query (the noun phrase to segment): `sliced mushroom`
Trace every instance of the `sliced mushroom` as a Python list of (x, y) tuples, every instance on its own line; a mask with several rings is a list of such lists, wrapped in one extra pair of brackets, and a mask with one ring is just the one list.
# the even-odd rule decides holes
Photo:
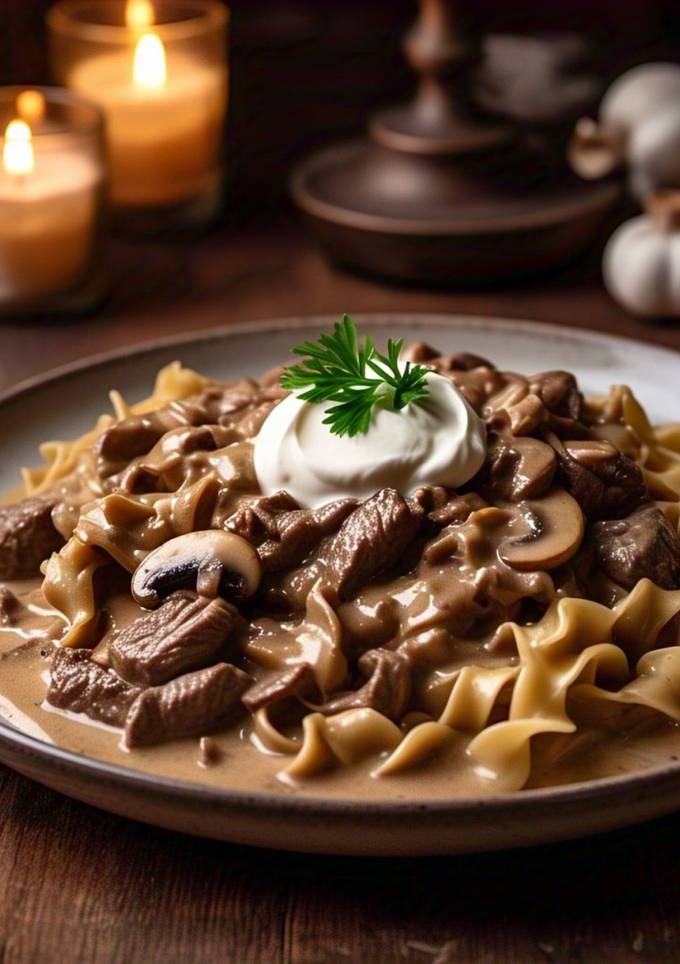
[(516, 502), (524, 499), (538, 497), (550, 487), (556, 468), (556, 458), (554, 449), (550, 445), (531, 437), (521, 437), (510, 439), (499, 439), (491, 453), (488, 480), (484, 488), (484, 493), (496, 500)]
[(176, 590), (195, 584), (199, 595), (214, 597), (223, 592), (244, 599), (252, 596), (258, 588), (261, 577), (261, 567), (257, 553), (249, 543), (238, 535), (222, 530), (206, 530), (188, 533), (171, 539), (149, 554), (136, 570), (132, 578), (131, 591), (136, 601), (146, 608), (156, 608), (163, 597)]
[(591, 467), (597, 466), (608, 459), (615, 457), (618, 453), (617, 449), (610, 442), (603, 440), (577, 440), (573, 441), (563, 441), (562, 448), (573, 458), (577, 460), (582, 464)]
[(584, 518), (577, 502), (563, 489), (555, 488), (542, 498), (523, 502), (516, 507), (518, 527), (524, 529), (521, 535), (505, 540), (500, 546), (498, 552), (500, 559), (514, 569), (521, 571), (540, 571), (549, 570), (563, 564), (575, 553), (582, 541), (584, 530)]

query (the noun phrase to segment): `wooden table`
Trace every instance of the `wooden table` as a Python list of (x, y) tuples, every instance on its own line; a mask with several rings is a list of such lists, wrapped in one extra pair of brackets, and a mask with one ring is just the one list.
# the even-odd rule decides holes
[[(361, 860), (298, 856), (234, 847), (160, 831), (80, 805), (0, 769), (0, 963), (25, 962), (255, 962), (363, 962), (431, 964), (464, 961), (668, 961), (680, 958), (680, 815), (605, 837), (511, 853), (417, 860)], [(113, 294), (97, 317), (79, 322), (0, 324), (0, 388), (45, 369), (102, 350), (136, 343), (159, 335), (272, 316), (387, 310), (446, 311), (530, 318), (615, 332), (680, 347), (680, 327), (648, 327), (631, 319), (613, 305), (601, 289), (594, 264), (578, 264), (551, 278), (502, 289), (451, 293), (400, 289), (349, 276), (327, 265), (291, 222), (214, 235), (191, 247), (116, 244), (112, 252)]]

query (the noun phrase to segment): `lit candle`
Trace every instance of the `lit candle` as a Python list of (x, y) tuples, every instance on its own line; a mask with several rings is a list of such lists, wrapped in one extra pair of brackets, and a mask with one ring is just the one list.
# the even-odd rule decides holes
[(142, 29), (147, 28), (153, 24), (154, 20), (154, 12), (153, 5), (150, 0), (127, 0), (125, 13), (126, 25), (133, 29)]
[(81, 279), (88, 265), (97, 218), (99, 188), (102, 180), (101, 168), (82, 146), (83, 132), (73, 138), (53, 124), (35, 135), (30, 126), (41, 122), (45, 112), (45, 99), (40, 92), (32, 91), (12, 96), (16, 117), (2, 128), (2, 157), (0, 165), (0, 301), (11, 306), (67, 291)]
[[(128, 0), (125, 27), (110, 27), (105, 29), (124, 31), (125, 44), (89, 44), (87, 53), (74, 60), (65, 73), (67, 86), (101, 106), (106, 116), (111, 194), (113, 204), (127, 208), (163, 207), (187, 201), (201, 194), (210, 180), (216, 177), (221, 132), (226, 106), (226, 72), (223, 57), (203, 56), (194, 35), (192, 41), (174, 42), (172, 31), (179, 24), (155, 24), (153, 7), (149, 0)], [(166, 42), (161, 38), (164, 30), (167, 34)]]

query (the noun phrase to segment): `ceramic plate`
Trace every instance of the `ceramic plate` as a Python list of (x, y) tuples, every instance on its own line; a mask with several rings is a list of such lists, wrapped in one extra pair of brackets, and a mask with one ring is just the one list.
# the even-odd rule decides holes
[[(439, 854), (527, 845), (612, 829), (680, 809), (680, 762), (633, 775), (480, 799), (441, 801), (356, 802), (284, 795), (234, 792), (149, 776), (62, 750), (21, 733), (4, 723), (0, 723), (0, 760), (26, 776), (87, 803), (163, 827), (235, 842), (313, 852), (360, 854)], [(326, 330), (335, 318), (286, 319), (168, 340), (90, 359), (24, 383), (0, 396), (0, 490), (16, 485), (18, 466), (35, 462), (36, 447), (46, 438), (78, 436), (108, 407), (107, 390), (116, 386), (129, 400), (147, 396), (157, 368), (177, 358), (210, 376), (226, 379), (255, 375), (285, 359), (291, 344)], [(663, 421), (677, 406), (678, 353), (610, 336), (532, 323), (470, 317), (374, 315), (355, 318), (379, 339), (386, 325), (391, 335), (429, 340), (443, 351), (464, 350), (491, 357), (502, 368), (531, 371), (559, 368), (575, 371), (586, 393), (605, 392), (611, 383), (626, 382), (639, 394), (653, 421)]]

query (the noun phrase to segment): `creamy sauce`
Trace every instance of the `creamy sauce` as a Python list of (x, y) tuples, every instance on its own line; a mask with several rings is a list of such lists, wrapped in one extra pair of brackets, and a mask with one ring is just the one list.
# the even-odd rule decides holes
[[(123, 419), (80, 453), (73, 470), (58, 480), (52, 519), (67, 544), (46, 563), (43, 597), (39, 581), (11, 584), (0, 608), (0, 717), (40, 739), (99, 760), (153, 774), (228, 789), (364, 800), (443, 799), (490, 795), (526, 784), (529, 762), (518, 775), (508, 731), (519, 721), (531, 743), (530, 788), (643, 771), (680, 756), (680, 730), (664, 714), (679, 716), (659, 680), (670, 678), (653, 663), (616, 705), (569, 696), (570, 682), (596, 680), (599, 664), (612, 687), (630, 679), (626, 655), (614, 645), (613, 610), (579, 598), (577, 569), (557, 561), (571, 559), (582, 538), (582, 517), (575, 502), (576, 524), (565, 495), (550, 489), (556, 456), (547, 443), (529, 437), (542, 420), (567, 436), (582, 431), (575, 382), (563, 372), (527, 380), (480, 365), (451, 375), (461, 393), (490, 427), (493, 447), (485, 498), (473, 492), (445, 502), (456, 524), (442, 520), (437, 534), (414, 538), (402, 555), (343, 595), (334, 580), (334, 562), (353, 551), (351, 541), (339, 552), (322, 539), (310, 555), (266, 571), (258, 601), (229, 640), (241, 649), (238, 665), (259, 681), (265, 673), (309, 664), (323, 693), (332, 697), (359, 681), (360, 656), (373, 648), (394, 648), (408, 662), (413, 711), (376, 712), (371, 705), (326, 716), (298, 707), (306, 725), (304, 746), (300, 726), (270, 733), (258, 710), (210, 739), (209, 748), (198, 739), (179, 740), (141, 749), (124, 748), (121, 731), (45, 704), (51, 648), (58, 642), (94, 648), (92, 659), (107, 666), (109, 638), (142, 614), (129, 594), (128, 577), (150, 553), (180, 535), (227, 526), (237, 508), (259, 540), (257, 518), (248, 520), (261, 493), (253, 461), (253, 441), (282, 393), (244, 382), (230, 389), (211, 385), (197, 398), (156, 409), (146, 420)], [(673, 642), (650, 631), (640, 616), (654, 606), (668, 618), (680, 611), (680, 598), (640, 581), (616, 615), (624, 632), (648, 633), (647, 650)], [(418, 724), (427, 720), (438, 741), (412, 754), (400, 774), (375, 774), (390, 751), (380, 756), (375, 746), (403, 747)], [(671, 468), (648, 474), (652, 495), (663, 502), (680, 493), (679, 443), (677, 450), (658, 449), (654, 464)], [(592, 439), (625, 429), (621, 421), (634, 402), (622, 388), (607, 405), (590, 411)], [(468, 752), (472, 732), (488, 732), (500, 721), (505, 727), (503, 766)], [(506, 718), (519, 666), (533, 685), (524, 687), (521, 720)], [(565, 641), (554, 624), (560, 603), (569, 604), (573, 626)], [(367, 534), (358, 525), (360, 551), (369, 559), (380, 523)], [(616, 443), (637, 456), (633, 432)], [(304, 756), (315, 756), (314, 767), (290, 766)], [(641, 708), (640, 690), (660, 712)], [(416, 445), (412, 470), (428, 452)], [(278, 533), (274, 548), (286, 551), (285, 534)], [(540, 398), (551, 399), (560, 412), (548, 412)], [(536, 499), (525, 492), (527, 482), (538, 485)], [(561, 708), (553, 693), (571, 702)], [(498, 746), (498, 729), (488, 739)], [(567, 735), (573, 719), (578, 731)]]
[[(477, 775), (465, 751), (469, 736), (454, 734), (445, 752), (418, 768), (401, 775), (374, 777), (377, 760), (326, 771), (322, 776), (299, 783), (281, 780), (278, 775), (291, 757), (264, 753), (253, 745), (253, 732), (249, 719), (236, 724), (227, 732), (214, 735), (215, 762), (205, 765), (199, 739), (181, 740), (148, 748), (127, 750), (121, 744), (121, 731), (45, 705), (48, 668), (47, 651), (51, 635), (58, 634), (60, 621), (40, 597), (39, 580), (7, 584), (24, 605), (16, 625), (0, 627), (0, 716), (19, 729), (46, 742), (109, 763), (157, 775), (226, 789), (366, 800), (450, 799), (493, 795), (503, 788)], [(530, 788), (639, 772), (680, 758), (680, 729), (677, 725), (633, 708), (627, 712), (627, 724), (610, 730), (581, 730), (573, 737), (536, 741)], [(112, 628), (124, 625), (139, 612), (133, 603), (120, 597), (109, 605)]]

